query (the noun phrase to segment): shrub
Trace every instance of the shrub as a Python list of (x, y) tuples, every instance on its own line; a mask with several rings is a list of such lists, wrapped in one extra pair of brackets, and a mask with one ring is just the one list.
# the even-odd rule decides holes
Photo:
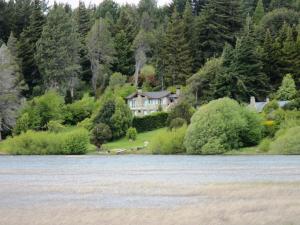
[(47, 127), (50, 132), (54, 132), (57, 133), (61, 131), (65, 128), (61, 123), (60, 121), (58, 121), (52, 120), (48, 122)]
[(181, 101), (172, 108), (169, 114), (168, 119), (168, 123), (170, 126), (171, 121), (174, 119), (179, 117), (184, 119), (189, 125), (190, 121), (190, 120), (192, 116), (195, 111), (193, 107), (188, 103), (184, 101)]
[(44, 132), (28, 131), (18, 136), (13, 137), (8, 139), (4, 141), (6, 149), (5, 150), (12, 154), (31, 155), (45, 155), (76, 154), (83, 154), (87, 151), (89, 144), (89, 134), (87, 130), (83, 129), (77, 129), (67, 132), (55, 133), (43, 131)]
[(126, 135), (127, 139), (132, 140), (136, 140), (137, 136), (137, 132), (136, 128), (130, 127), (127, 131)]
[(128, 129), (132, 124), (132, 114), (128, 106), (124, 101), (123, 99), (118, 97), (113, 99), (111, 98), (105, 100), (99, 112), (96, 116), (94, 120), (94, 124), (101, 123), (103, 123), (109, 126), (112, 132), (112, 135), (114, 139), (121, 138), (119, 137), (125, 136), (126, 132)]
[(66, 133), (65, 136), (63, 145), (63, 150), (64, 154), (72, 154), (70, 155), (79, 154), (83, 154), (87, 152), (89, 144), (89, 134), (87, 130), (81, 129), (79, 129), (72, 132)]
[(63, 97), (59, 95), (54, 91), (49, 91), (42, 96), (33, 98), (33, 100), (26, 102), (26, 103), (17, 122), (18, 123), (23, 123), (18, 121), (20, 120), (24, 120), (23, 114), (28, 114), (29, 116), (28, 125), (28, 129), (39, 130), (46, 129), (47, 123), (51, 120), (62, 120), (64, 116), (63, 115), (62, 111), (64, 103), (64, 101)]
[(135, 127), (136, 128), (138, 132), (142, 132), (149, 131), (161, 128), (167, 126), (167, 123), (168, 113), (164, 112), (158, 112), (142, 117), (134, 117), (133, 120), (133, 127)]
[[(262, 128), (260, 119), (257, 113), (241, 106), (234, 100), (228, 98), (225, 98), (212, 101), (208, 104), (201, 107), (199, 109), (193, 116), (185, 137), (185, 146), (189, 154), (209, 154), (224, 153), (232, 149), (237, 149), (244, 146), (248, 146), (256, 144), (260, 140)], [(218, 150), (214, 149), (217, 145), (221, 148)]]
[(25, 131), (29, 130), (30, 126), (30, 118), (28, 113), (23, 113), (19, 118), (16, 123), (16, 126), (14, 127), (13, 134), (17, 135), (23, 132), (27, 132)]
[(262, 152), (268, 152), (270, 150), (271, 140), (270, 138), (266, 138), (264, 139), (263, 139), (259, 145), (259, 151)]
[(115, 73), (113, 73), (110, 78), (109, 83), (109, 87), (113, 89), (122, 87), (126, 82), (127, 77), (118, 72)]
[(73, 125), (77, 125), (76, 124), (91, 116), (93, 112), (97, 107), (98, 105), (94, 98), (87, 95), (84, 95), (82, 99), (71, 104), (66, 105), (64, 108), (64, 112), (65, 116), (64, 121), (65, 119), (65, 124)]
[(279, 126), (275, 123), (276, 122), (272, 120), (268, 120), (263, 122), (263, 137), (273, 137), (278, 129), (279, 129)]
[(170, 130), (175, 129), (181, 127), (185, 124), (187, 124), (186, 120), (182, 118), (178, 118), (180, 117), (173, 119), (170, 123), (169, 128)]
[(187, 128), (188, 127), (184, 126), (178, 129), (169, 130), (165, 130), (165, 132), (161, 133), (155, 137), (154, 138), (149, 147), (153, 154), (174, 154), (183, 153), (186, 151), (184, 146), (183, 144), (186, 131)]
[(93, 128), (92, 133), (92, 139), (94, 144), (99, 147), (107, 141), (111, 139), (112, 138), (112, 134), (111, 130), (109, 126), (103, 123), (99, 123)]
[(226, 150), (223, 145), (221, 140), (216, 138), (208, 141), (202, 148), (202, 154), (208, 155), (212, 155), (221, 154), (225, 152)]
[(298, 127), (294, 127), (287, 130), (281, 135), (277, 137), (273, 143), (271, 144), (270, 148), (273, 153), (282, 154), (300, 154), (300, 126), (296, 126)]
[(87, 118), (77, 124), (77, 127), (85, 128), (86, 130), (91, 131), (93, 127), (93, 122), (91, 118)]

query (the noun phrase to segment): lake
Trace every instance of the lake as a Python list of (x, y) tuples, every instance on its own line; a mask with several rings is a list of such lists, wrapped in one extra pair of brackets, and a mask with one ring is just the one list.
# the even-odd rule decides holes
[[(234, 208), (238, 203), (247, 207), (254, 207), (253, 201), (259, 199), (270, 207), (269, 201), (282, 197), (277, 210), (285, 211), (289, 224), (300, 224), (300, 218), (291, 216), (292, 213), (286, 205), (294, 205), (291, 210), (300, 209), (300, 156), (145, 156), (132, 155), (128, 156), (0, 156), (0, 224), (6, 225), (15, 224), (53, 224), (56, 215), (65, 222), (55, 224), (119, 224), (121, 220), (129, 220), (131, 224), (154, 224), (166, 217), (168, 213), (158, 214), (164, 211), (171, 212), (189, 210), (181, 218), (188, 214), (195, 214), (195, 218), (202, 215), (195, 213), (196, 209), (208, 210), (208, 206), (213, 208), (208, 212), (219, 210), (216, 205), (233, 203), (226, 208)], [(168, 219), (165, 224), (193, 224), (188, 220), (182, 223), (170, 222), (177, 216)], [(211, 214), (211, 218), (217, 218), (225, 223), (218, 213), (216, 217)], [(219, 224), (209, 219), (202, 221), (212, 224)], [(146, 215), (151, 212), (157, 214), (157, 218)], [(274, 216), (270, 218), (270, 225), (276, 217), (275, 211)], [(100, 222), (105, 216), (111, 220)], [(94, 212), (88, 218), (84, 216)], [(234, 224), (233, 218), (228, 224)], [(92, 218), (99, 218), (93, 223)], [(78, 222), (79, 218), (86, 223)], [(201, 222), (201, 217), (196, 220)], [(35, 221), (31, 219), (37, 217)]]

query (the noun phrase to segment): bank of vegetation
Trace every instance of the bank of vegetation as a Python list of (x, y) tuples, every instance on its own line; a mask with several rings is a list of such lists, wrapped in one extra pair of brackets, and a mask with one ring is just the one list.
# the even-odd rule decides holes
[[(300, 64), (300, 25), (299, 21), (300, 5), (298, 0), (174, 0), (168, 5), (158, 7), (156, 0), (141, 0), (135, 5), (120, 5), (111, 0), (104, 0), (100, 4), (87, 6), (81, 1), (76, 9), (69, 5), (56, 3), (51, 6), (40, 0), (26, 0), (10, 1), (0, 0), (0, 151), (12, 154), (83, 154), (93, 151), (109, 152), (115, 143), (141, 148), (154, 154), (223, 154), (256, 145), (259, 152), (270, 154), (298, 154)], [(178, 87), (182, 88), (179, 103), (168, 112), (159, 112), (143, 117), (134, 117), (124, 98), (141, 88), (145, 91), (174, 90)], [(252, 95), (261, 101), (270, 98), (270, 103), (259, 113), (247, 106)], [(277, 101), (288, 101), (284, 108)]]

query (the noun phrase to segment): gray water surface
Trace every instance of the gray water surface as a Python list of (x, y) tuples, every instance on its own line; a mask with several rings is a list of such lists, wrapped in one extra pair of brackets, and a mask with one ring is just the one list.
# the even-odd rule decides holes
[(201, 196), (193, 197), (185, 195), (180, 195), (181, 191), (199, 185), (206, 185), (212, 183), (242, 183), (265, 182), (300, 182), (300, 156), (178, 156), (131, 156), (0, 156), (0, 207), (13, 208), (18, 207), (54, 205), (61, 204), (76, 204), (94, 207), (105, 207), (109, 208), (120, 207), (163, 207), (167, 205), (174, 205), (186, 202), (200, 201)]

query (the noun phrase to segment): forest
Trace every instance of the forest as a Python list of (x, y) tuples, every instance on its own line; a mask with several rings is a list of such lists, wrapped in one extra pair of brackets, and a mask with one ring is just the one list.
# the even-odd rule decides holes
[[(174, 0), (168, 5), (158, 7), (156, 0), (141, 0), (135, 5), (120, 5), (111, 0), (104, 0), (98, 5), (93, 4), (87, 5), (80, 1), (76, 9), (67, 4), (55, 3), (51, 6), (42, 0), (0, 0), (0, 139), (10, 135), (17, 135), (28, 130), (43, 131), (81, 124), (86, 129), (90, 130), (97, 125), (96, 131), (106, 130), (104, 139), (115, 139), (125, 136), (132, 123), (132, 116), (124, 101), (125, 97), (140, 88), (146, 91), (173, 90), (180, 86), (182, 90), (182, 104), (187, 111), (217, 99), (228, 97), (240, 103), (249, 103), (251, 95), (263, 101), (267, 98), (283, 100), (299, 99), (300, 73), (300, 0)], [(86, 140), (85, 130), (71, 131)], [(189, 123), (190, 117), (185, 121)]]

